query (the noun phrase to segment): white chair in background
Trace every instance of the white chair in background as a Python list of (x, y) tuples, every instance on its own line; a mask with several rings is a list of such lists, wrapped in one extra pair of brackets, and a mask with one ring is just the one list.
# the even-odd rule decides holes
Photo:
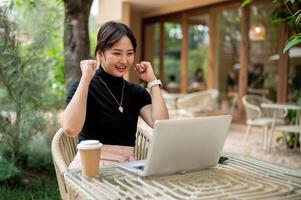
[(246, 112), (246, 121), (247, 127), (244, 140), (244, 145), (246, 144), (250, 133), (253, 126), (257, 126), (262, 127), (262, 131), (263, 135), (262, 134), (263, 148), (268, 151), (270, 144), (269, 146), (268, 140), (269, 142), (268, 130), (269, 126), (271, 126), (273, 122), (273, 114), (277, 113), (276, 114), (276, 124), (282, 124), (284, 123), (284, 119), (287, 113), (288, 112), (284, 109), (262, 109), (261, 106), (262, 103), (273, 103), (272, 101), (260, 96), (256, 95), (245, 95), (242, 99), (243, 104)]
[[(300, 145), (301, 143), (301, 136), (300, 138), (301, 132), (301, 106), (297, 104), (290, 103), (284, 104), (271, 104), (263, 103), (261, 106), (265, 108), (272, 108), (276, 111), (280, 109), (281, 110), (285, 109), (286, 110), (292, 110), (296, 111), (296, 115), (295, 122), (294, 124), (291, 124), (291, 122), (288, 124), (277, 126), (276, 122), (272, 123), (270, 140), (269, 143), (269, 150), (270, 152), (275, 131), (279, 131), (283, 132), (284, 141), (284, 145), (286, 145), (287, 139), (286, 141), (287, 133), (293, 133), (294, 138), (293, 143), (294, 141), (293, 148), (296, 148), (298, 142), (297, 138), (299, 137)], [(273, 114), (273, 118), (276, 119), (276, 117), (277, 113), (275, 112)], [(301, 151), (301, 145), (300, 147), (300, 153)]]
[(168, 92), (164, 90), (160, 90), (162, 91), (162, 95), (167, 107), (170, 117), (171, 118), (176, 118), (177, 116), (177, 104), (176, 106), (177, 99), (181, 97), (187, 95), (183, 93), (168, 93)]
[(212, 90), (208, 90), (197, 92), (191, 93), (184, 96), (177, 99), (177, 115), (181, 116), (182, 117), (195, 117), (199, 116), (206, 115), (206, 112), (211, 111), (213, 111), (216, 107), (219, 94), (219, 91), (215, 89), (210, 89)]

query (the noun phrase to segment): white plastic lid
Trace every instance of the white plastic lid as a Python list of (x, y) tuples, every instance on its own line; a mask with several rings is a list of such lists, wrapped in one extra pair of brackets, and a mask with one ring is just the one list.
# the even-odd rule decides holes
[(77, 149), (81, 150), (85, 150), (98, 149), (102, 147), (104, 145), (97, 140), (83, 140), (85, 141), (81, 141), (77, 146)]

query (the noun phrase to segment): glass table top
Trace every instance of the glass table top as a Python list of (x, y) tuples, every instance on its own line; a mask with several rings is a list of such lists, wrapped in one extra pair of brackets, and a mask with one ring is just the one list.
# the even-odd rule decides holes
[(80, 170), (68, 171), (65, 174), (66, 183), (75, 191), (89, 199), (184, 199), (253, 199), (301, 199), (301, 171), (285, 168), (264, 162), (238, 155), (230, 154), (225, 154), (229, 159), (224, 163), (208, 169), (182, 174), (178, 174), (166, 176), (142, 178), (124, 170), (116, 166), (109, 166), (100, 169), (100, 176), (97, 178), (82, 178)]

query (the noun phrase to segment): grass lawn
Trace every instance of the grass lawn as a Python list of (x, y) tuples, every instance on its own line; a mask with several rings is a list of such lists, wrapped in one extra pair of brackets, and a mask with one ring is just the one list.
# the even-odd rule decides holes
[(25, 173), (20, 183), (16, 184), (4, 185), (0, 185), (0, 200), (59, 200), (60, 196), (58, 187), (54, 170), (53, 171), (49, 171), (41, 173), (42, 172), (35, 172)]

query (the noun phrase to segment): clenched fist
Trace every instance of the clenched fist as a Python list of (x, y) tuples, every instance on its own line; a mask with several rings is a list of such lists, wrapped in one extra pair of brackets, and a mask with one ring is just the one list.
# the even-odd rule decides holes
[(135, 69), (139, 78), (144, 81), (148, 83), (151, 82), (151, 81), (156, 79), (156, 77), (153, 71), (152, 66), (150, 62), (143, 61), (137, 64), (136, 65)]

